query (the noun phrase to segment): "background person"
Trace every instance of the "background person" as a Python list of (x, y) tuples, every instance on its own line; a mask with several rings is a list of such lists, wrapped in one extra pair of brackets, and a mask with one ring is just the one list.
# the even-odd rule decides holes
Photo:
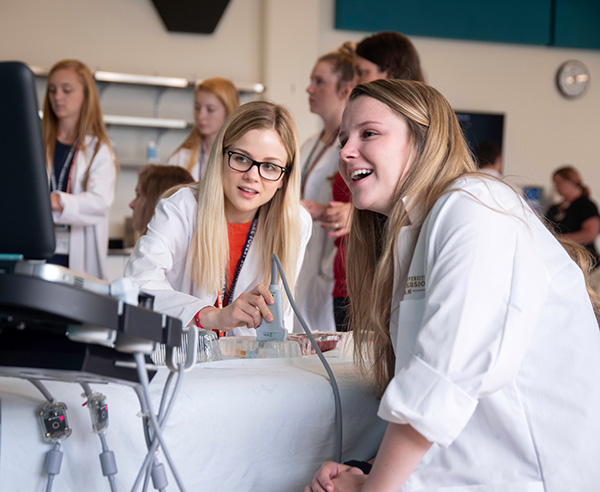
[(552, 205), (547, 212), (546, 217), (557, 234), (584, 246), (592, 256), (595, 269), (599, 263), (599, 257), (594, 242), (600, 232), (600, 218), (596, 204), (591, 200), (589, 188), (585, 186), (581, 177), (577, 170), (571, 166), (565, 166), (556, 170), (552, 177), (555, 189), (562, 199), (559, 203)]
[[(354, 58), (355, 78), (356, 83), (365, 83), (376, 79), (396, 78), (423, 81), (423, 77), (418, 54), (414, 46), (407, 37), (400, 33), (394, 32), (381, 32), (363, 39), (357, 46)], [(352, 327), (349, 312), (349, 302), (346, 281), (346, 264), (347, 235), (349, 231), (350, 219), (350, 208), (351, 195), (340, 173), (334, 178), (333, 189), (333, 200), (325, 215), (330, 217), (329, 223), (342, 226), (331, 228), (330, 236), (335, 238), (336, 254), (334, 261), (334, 285), (333, 292), (334, 314), (337, 331), (345, 331)]]
[(487, 140), (482, 142), (477, 146), (476, 153), (476, 161), (480, 171), (495, 177), (498, 178), (502, 178), (502, 158), (501, 149), (499, 145), (492, 141)]
[(365, 83), (380, 79), (396, 79), (424, 81), (424, 77), (421, 68), (418, 52), (409, 38), (398, 32), (387, 31), (374, 34), (365, 38), (357, 44), (354, 64), (357, 84)]
[(109, 210), (114, 198), (118, 163), (106, 132), (94, 79), (88, 67), (78, 60), (61, 60), (50, 69), (44, 104), (42, 126), (51, 193), (50, 197), (55, 225), (57, 244), (56, 255), (49, 261), (100, 278), (105, 278), (105, 267), (108, 245)]
[(237, 109), (240, 105), (238, 91), (230, 80), (223, 78), (209, 78), (196, 85), (194, 92), (194, 126), (186, 139), (174, 152), (168, 159), (167, 164), (183, 167), (193, 176), (196, 181), (202, 178), (206, 169), (206, 164), (210, 150), (218, 132), (228, 115)]
[[(397, 80), (381, 80), (355, 87), (345, 111), (340, 134), (340, 171), (352, 190), (354, 210), (349, 246), (348, 274), (356, 354), (367, 367), (381, 399), (379, 415), (389, 423), (369, 476), (356, 468), (329, 462), (318, 471), (307, 491), (494, 490), (594, 491), (600, 478), (595, 452), (600, 435), (600, 388), (598, 384), (600, 340), (597, 318), (598, 298), (588, 290), (581, 269), (520, 196), (510, 186), (477, 173), (453, 109), (438, 91), (422, 83)], [(367, 357), (361, 347), (370, 338), (373, 346)], [(382, 232), (377, 232), (381, 225), (377, 213), (388, 217)], [(573, 252), (582, 248), (571, 242)]]
[[(268, 306), (274, 301), (265, 285), (270, 282), (272, 253), (277, 253), (292, 288), (299, 270), (310, 234), (311, 222), (309, 214), (300, 206), (299, 193), (300, 186), (299, 153), (295, 124), (286, 108), (267, 102), (252, 102), (244, 105), (232, 114), (217, 136), (208, 161), (206, 174), (199, 183), (182, 188), (169, 197), (160, 201), (145, 235), (138, 240), (125, 270), (125, 276), (130, 277), (145, 291), (155, 296), (155, 310), (180, 318), (185, 325), (191, 324), (235, 335), (255, 335), (263, 317), (270, 322), (273, 318)], [(291, 331), (292, 323), (291, 307), (285, 302), (286, 328)]]
[[(332, 191), (332, 183), (338, 168), (339, 150), (337, 144), (337, 138), (343, 110), (348, 97), (353, 87), (353, 43), (346, 43), (337, 50), (320, 57), (313, 68), (307, 90), (311, 112), (317, 114), (323, 122), (323, 129), (317, 134), (308, 139), (301, 148), (302, 164), (302, 203), (309, 212), (313, 220), (313, 229), (297, 284), (296, 300), (303, 317), (311, 329), (318, 331), (335, 331), (334, 310), (332, 302), (333, 278), (333, 262), (335, 254), (334, 238), (328, 236), (326, 227), (337, 229), (345, 226), (327, 211), (333, 198)], [(303, 331), (299, 322), (295, 319), (295, 331)]]
[(135, 198), (128, 204), (132, 211), (132, 222), (134, 231), (141, 235), (146, 234), (147, 226), (154, 214), (155, 207), (163, 194), (168, 190), (178, 185), (192, 183), (194, 180), (188, 171), (178, 166), (170, 166), (151, 164), (143, 167), (138, 174), (138, 179), (135, 190)]

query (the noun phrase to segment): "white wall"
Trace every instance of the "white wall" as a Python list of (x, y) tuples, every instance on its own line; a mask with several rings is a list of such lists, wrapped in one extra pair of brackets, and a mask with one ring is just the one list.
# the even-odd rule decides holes
[[(34, 65), (49, 67), (60, 58), (73, 57), (83, 60), (93, 69), (199, 78), (224, 75), (239, 83), (264, 82), (267, 86), (267, 97), (289, 106), (297, 120), (301, 141), (318, 128), (318, 120), (309, 113), (305, 88), (316, 56), (339, 46), (344, 40), (361, 40), (368, 33), (333, 30), (334, 0), (232, 0), (213, 35), (173, 34), (166, 31), (150, 0), (1, 0), (0, 5), (0, 59), (18, 59)], [(596, 162), (600, 153), (600, 51), (566, 49), (493, 43), (485, 43), (412, 37), (420, 54), (428, 82), (440, 89), (454, 107), (461, 110), (500, 112), (505, 114), (504, 160), (506, 173), (525, 176), (525, 181), (550, 189), (550, 172), (559, 165), (571, 163), (580, 169), (594, 196), (600, 199), (600, 167)], [(583, 61), (591, 72), (592, 86), (581, 100), (564, 100), (555, 88), (554, 77), (559, 64), (573, 58)], [(125, 170), (118, 189), (119, 198), (112, 211), (111, 235), (118, 234), (122, 229), (123, 216), (130, 214), (126, 206), (132, 195), (135, 171)]]

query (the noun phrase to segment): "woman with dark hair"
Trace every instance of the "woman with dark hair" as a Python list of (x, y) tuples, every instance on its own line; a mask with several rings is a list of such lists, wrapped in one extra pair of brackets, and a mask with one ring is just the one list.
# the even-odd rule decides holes
[(142, 235), (146, 233), (147, 227), (154, 213), (155, 208), (159, 200), (165, 192), (178, 185), (191, 183), (195, 180), (186, 169), (178, 166), (171, 166), (150, 164), (142, 168), (138, 176), (138, 181), (135, 190), (135, 198), (128, 204), (132, 211), (132, 224), (135, 232)]
[(590, 192), (588, 187), (584, 185), (581, 177), (577, 170), (571, 166), (565, 166), (556, 170), (552, 177), (556, 191), (561, 196), (562, 201), (550, 207), (547, 213), (546, 217), (557, 234), (584, 246), (592, 256), (595, 268), (599, 265), (600, 259), (594, 244), (596, 238), (600, 232), (600, 218), (596, 204), (590, 198)]
[(363, 39), (357, 46), (354, 63), (357, 83), (365, 83), (379, 79), (398, 79), (424, 81), (418, 53), (411, 41), (404, 35), (398, 32), (388, 31), (375, 34)]

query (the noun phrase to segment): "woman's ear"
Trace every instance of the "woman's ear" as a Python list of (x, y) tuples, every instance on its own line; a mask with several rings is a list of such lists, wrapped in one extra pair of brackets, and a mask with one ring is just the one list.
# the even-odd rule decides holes
[(351, 82), (347, 82), (342, 85), (338, 91), (339, 94), (342, 99), (348, 99), (351, 92), (355, 86), (356, 85), (353, 81)]

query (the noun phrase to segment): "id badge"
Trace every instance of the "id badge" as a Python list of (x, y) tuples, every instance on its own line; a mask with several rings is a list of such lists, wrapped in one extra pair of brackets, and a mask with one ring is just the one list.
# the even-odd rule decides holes
[(69, 255), (70, 226), (63, 224), (55, 224), (55, 235), (56, 245), (55, 254), (60, 255)]

